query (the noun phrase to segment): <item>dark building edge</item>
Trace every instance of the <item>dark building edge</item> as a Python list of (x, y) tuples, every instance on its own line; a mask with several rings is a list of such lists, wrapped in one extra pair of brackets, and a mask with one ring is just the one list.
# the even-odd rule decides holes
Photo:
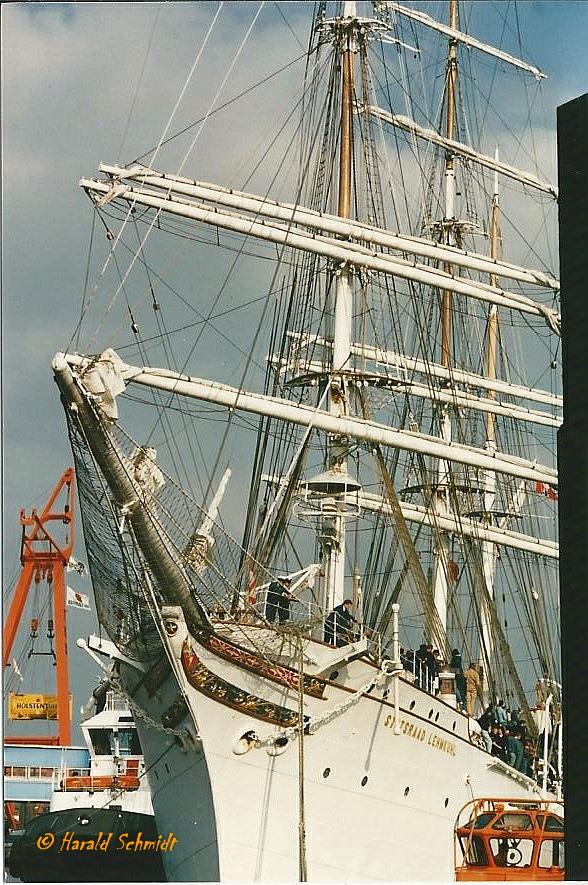
[(588, 881), (588, 747), (586, 715), (586, 697), (588, 682), (588, 93), (558, 107), (557, 112), (559, 202), (559, 245), (562, 313), (562, 338), (564, 421), (558, 435), (561, 636), (564, 725), (564, 775), (566, 880)]

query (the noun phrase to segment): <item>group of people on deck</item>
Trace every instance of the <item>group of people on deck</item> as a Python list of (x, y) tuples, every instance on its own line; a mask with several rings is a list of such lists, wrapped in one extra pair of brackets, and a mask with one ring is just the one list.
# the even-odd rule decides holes
[(470, 717), (474, 715), (476, 700), (481, 694), (482, 689), (481, 678), (475, 663), (470, 661), (469, 667), (464, 671), (461, 654), (458, 649), (453, 649), (448, 665), (442, 660), (439, 650), (433, 648), (432, 644), (422, 643), (417, 651), (401, 649), (401, 659), (405, 670), (412, 673), (415, 681), (421, 687), (432, 693), (437, 693), (439, 672), (444, 669), (455, 674), (455, 692), (458, 708), (467, 712)]
[(498, 700), (495, 705), (491, 704), (487, 707), (477, 721), (480, 726), (482, 736), (485, 742), (487, 751), (527, 776), (533, 776), (534, 763), (536, 756), (535, 745), (528, 740), (526, 726), (520, 717), (520, 711), (516, 710), (510, 711), (506, 709), (502, 700)]
[[(473, 718), (477, 699), (482, 697), (482, 684), (478, 667), (472, 661), (464, 672), (460, 651), (453, 648), (450, 662), (446, 665), (437, 649), (430, 644), (422, 643), (417, 651), (401, 649), (400, 654), (403, 667), (420, 687), (432, 693), (437, 691), (439, 674), (443, 669), (455, 673), (455, 691), (458, 708), (466, 712)], [(505, 708), (503, 699), (499, 699), (495, 704), (489, 704), (477, 720), (487, 751), (528, 776), (532, 776), (535, 757), (535, 747), (527, 740), (526, 727), (517, 710), (510, 711)], [(354, 640), (354, 626), (359, 623), (352, 613), (353, 604), (351, 599), (346, 599), (334, 608), (325, 619), (323, 639), (332, 646), (344, 646)], [(290, 605), (293, 598), (290, 578), (282, 576), (268, 586), (265, 608), (265, 617), (271, 624), (277, 619), (281, 626), (290, 619)]]
[[(430, 644), (422, 643), (417, 651), (401, 649), (401, 660), (406, 671), (413, 674), (414, 682), (431, 693), (436, 693), (438, 686), (438, 678), (440, 670), (445, 669), (455, 674), (455, 692), (458, 707), (474, 718), (477, 699), (482, 697), (482, 681), (476, 664), (471, 661), (467, 670), (463, 670), (461, 654), (458, 649), (453, 649), (450, 663), (445, 667), (438, 651)], [(528, 776), (532, 776), (536, 753), (534, 745), (527, 740), (526, 728), (518, 710), (506, 710), (503, 699), (498, 699), (496, 703), (488, 705), (477, 720), (481, 730), (481, 735), (487, 751)]]
[[(353, 625), (359, 623), (352, 613), (353, 603), (351, 599), (346, 599), (334, 608), (325, 619), (324, 630), (324, 641), (335, 646), (344, 646), (353, 640)], [(268, 587), (265, 608), (265, 619), (272, 624), (277, 618), (279, 625), (285, 624), (290, 618), (290, 606), (293, 596), (291, 589), (291, 579), (280, 575), (277, 580), (272, 582)]]

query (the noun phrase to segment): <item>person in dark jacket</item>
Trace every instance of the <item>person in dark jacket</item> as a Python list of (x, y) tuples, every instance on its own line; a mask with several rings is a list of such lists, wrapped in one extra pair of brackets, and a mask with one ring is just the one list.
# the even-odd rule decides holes
[(415, 682), (422, 688), (427, 688), (427, 686), (429, 675), (429, 659), (426, 642), (421, 644), (415, 653)]
[(291, 582), (288, 577), (279, 576), (277, 581), (272, 582), (268, 588), (266, 601), (265, 616), (270, 623), (274, 622), (277, 613), (279, 624), (283, 624), (288, 620), (292, 595), (289, 590)]
[(492, 755), (493, 755), (507, 762), (506, 736), (504, 735), (503, 730), (500, 726), (496, 725), (492, 728), (491, 736), (492, 740)]
[(477, 721), (481, 729), (481, 733), (485, 743), (487, 752), (492, 753), (492, 739), (490, 734), (490, 730), (493, 723), (492, 714), (492, 705), (489, 705)]
[(517, 771), (524, 772), (525, 768), (524, 761), (524, 743), (521, 737), (521, 729), (515, 726), (512, 729), (512, 734), (514, 743), (515, 757), (513, 765)]
[(462, 670), (463, 668), (462, 658), (461, 654), (458, 649), (455, 648), (452, 650), (450, 663), (449, 665), (452, 670)]
[(330, 613), (325, 620), (324, 636), (324, 641), (332, 645), (343, 646), (351, 641), (351, 636), (352, 624), (357, 623), (357, 621), (351, 612), (353, 604), (351, 599), (345, 599), (341, 604), (336, 606)]
[(458, 649), (454, 648), (452, 651), (449, 669), (455, 673), (455, 690), (456, 698), (459, 709), (464, 709), (466, 702), (466, 680), (463, 672), (462, 657)]
[(505, 729), (506, 739), (506, 748), (507, 756), (506, 760), (509, 765), (516, 768), (516, 762), (518, 746), (517, 745), (521, 743), (516, 738), (513, 732), (510, 728)]

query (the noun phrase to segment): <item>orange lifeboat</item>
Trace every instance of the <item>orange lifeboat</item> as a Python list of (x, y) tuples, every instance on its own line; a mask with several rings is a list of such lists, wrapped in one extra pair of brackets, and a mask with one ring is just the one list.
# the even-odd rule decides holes
[(72, 776), (66, 777), (62, 783), (62, 788), (66, 791), (87, 791), (91, 792), (109, 789), (136, 790), (140, 785), (140, 781), (137, 776), (127, 775), (121, 775), (117, 776)]
[(457, 881), (563, 881), (565, 877), (563, 803), (536, 799), (485, 799), (472, 800), (464, 806), (458, 816), (455, 827), (455, 872)]
[(120, 775), (115, 778), (116, 784), (114, 785), (118, 788), (126, 790), (134, 790), (138, 789), (140, 785), (140, 781), (139, 777), (132, 775)]

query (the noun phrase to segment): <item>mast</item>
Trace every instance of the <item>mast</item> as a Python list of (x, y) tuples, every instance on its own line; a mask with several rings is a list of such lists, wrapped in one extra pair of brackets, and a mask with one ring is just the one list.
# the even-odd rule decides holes
[[(492, 304), (488, 313), (487, 336), (487, 354), (486, 375), (490, 382), (495, 381), (497, 377), (496, 369), (498, 348), (498, 307)], [(497, 260), (499, 255), (500, 234), (499, 223), (500, 212), (498, 180), (498, 174), (495, 172), (490, 221), (490, 254), (492, 259)], [(482, 541), (482, 571), (489, 598), (493, 599), (496, 567), (497, 547), (489, 541)], [(495, 507), (496, 491), (496, 473), (490, 469), (482, 472), (484, 521), (487, 527), (491, 526), (493, 521), (492, 514)], [(485, 650), (488, 662), (491, 662), (494, 643), (491, 627), (492, 621), (491, 612), (487, 610), (486, 595), (484, 593), (481, 624), (481, 648)], [(486, 419), (486, 436), (485, 449), (490, 453), (496, 452), (495, 422), (497, 417), (490, 411)], [(494, 400), (496, 396), (495, 390), (490, 388), (487, 393), (488, 398)], [(496, 274), (490, 274), (490, 285), (496, 284)], [(498, 147), (495, 154), (498, 161)]]
[[(447, 626), (447, 615), (449, 582), (448, 575), (450, 554), (448, 533), (437, 532), (434, 540), (432, 585), (434, 604), (445, 630)], [(441, 225), (441, 242), (447, 245), (456, 245), (455, 197), (456, 193), (454, 159), (452, 152), (448, 149), (445, 155), (444, 186), (444, 215)], [(447, 66), (446, 91), (447, 96), (445, 126), (445, 135), (448, 141), (454, 141), (456, 115), (457, 59), (457, 40), (450, 36)], [(453, 292), (445, 288), (442, 295), (441, 318), (441, 366), (447, 370), (451, 370), (452, 356), (452, 314)], [(451, 512), (451, 504), (449, 497), (449, 463), (441, 459), (438, 463), (436, 488), (433, 498), (433, 507), (436, 515), (443, 517)], [(439, 410), (440, 437), (443, 441), (450, 445), (452, 437), (450, 407), (446, 405)], [(458, 23), (458, 0), (450, 0), (449, 17), (449, 27), (455, 31)], [(450, 262), (444, 262), (444, 271), (451, 275), (452, 267)]]
[[(335, 32), (341, 49), (341, 104), (338, 195), (337, 215), (341, 218), (351, 218), (352, 187), (353, 109), (356, 3), (352, 0), (343, 4), (342, 17)], [(350, 265), (345, 265), (337, 272), (334, 295), (333, 343), (328, 411), (336, 417), (345, 417), (348, 409), (348, 398), (344, 373), (348, 370), (351, 355), (352, 315), (353, 292)], [(323, 604), (326, 612), (344, 600), (345, 564), (345, 518), (336, 503), (334, 513), (324, 517), (320, 530), (320, 538), (323, 554)], [(347, 474), (347, 460), (348, 438), (331, 436), (328, 445), (328, 469), (343, 480), (342, 492)]]

